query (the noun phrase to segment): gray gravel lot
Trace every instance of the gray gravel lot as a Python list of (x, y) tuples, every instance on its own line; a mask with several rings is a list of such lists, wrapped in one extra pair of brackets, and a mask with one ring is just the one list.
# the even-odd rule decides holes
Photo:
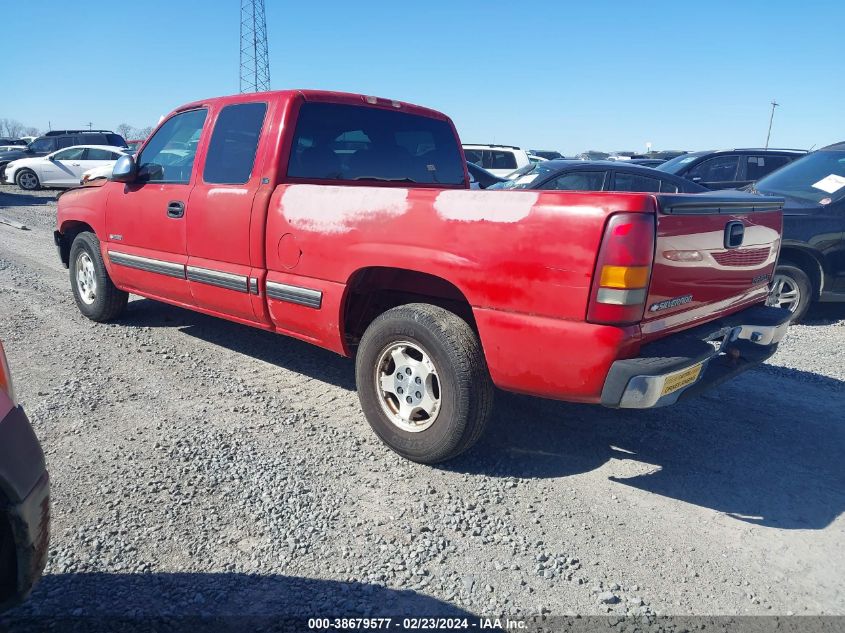
[(44, 446), (53, 485), (52, 545), (46, 575), (30, 600), (12, 615), (289, 614), (418, 613), (537, 614), (845, 614), (845, 306), (815, 307), (805, 325), (794, 326), (772, 362), (692, 401), (667, 409), (627, 413), (498, 393), (494, 427), (469, 455), (437, 469), (403, 461), (379, 443), (359, 411), (351, 361), (293, 340), (133, 296), (124, 319), (104, 326), (89, 322), (77, 312), (52, 242), (56, 192), (26, 192), (0, 185), (0, 215), (29, 225), (28, 232), (0, 224), (0, 338), (5, 342), (20, 398)]

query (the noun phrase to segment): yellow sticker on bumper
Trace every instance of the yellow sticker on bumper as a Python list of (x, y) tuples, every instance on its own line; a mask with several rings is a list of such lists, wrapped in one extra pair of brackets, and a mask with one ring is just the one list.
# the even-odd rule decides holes
[(690, 385), (696, 381), (700, 375), (703, 363), (699, 363), (687, 369), (668, 375), (665, 381), (661, 397), (674, 392)]

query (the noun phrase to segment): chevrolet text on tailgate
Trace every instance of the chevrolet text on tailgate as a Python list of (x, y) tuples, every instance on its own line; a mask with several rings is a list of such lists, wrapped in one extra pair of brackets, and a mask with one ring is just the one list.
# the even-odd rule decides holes
[(638, 409), (667, 405), (758, 364), (773, 354), (788, 325), (789, 311), (764, 306), (781, 241), (781, 200), (744, 194), (682, 195), (470, 190), (463, 153), (453, 123), (441, 113), (404, 103), (367, 96), (313, 91), (279, 91), (211, 99), (182, 106), (163, 121), (136, 156), (121, 156), (108, 183), (71, 190), (60, 197), (55, 239), (80, 311), (97, 322), (117, 318), (124, 309), (130, 292), (308, 341), (356, 360), (357, 389), (363, 411), (377, 435), (396, 452), (415, 461), (433, 463), (452, 458), (475, 444), (491, 415), (494, 387), (556, 399)]

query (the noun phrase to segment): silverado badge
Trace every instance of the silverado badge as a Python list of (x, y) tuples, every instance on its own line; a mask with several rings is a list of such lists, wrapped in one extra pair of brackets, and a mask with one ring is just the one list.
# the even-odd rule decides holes
[(679, 306), (691, 302), (694, 297), (690, 294), (666, 300), (652, 304), (649, 308), (649, 312), (656, 312), (662, 310)]

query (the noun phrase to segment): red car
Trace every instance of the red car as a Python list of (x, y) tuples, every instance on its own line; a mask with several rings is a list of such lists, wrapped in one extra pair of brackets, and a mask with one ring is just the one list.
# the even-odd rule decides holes
[(46, 563), (49, 540), (49, 480), (41, 447), (22, 408), (16, 404), (8, 365), (2, 343), (0, 343), (0, 611), (11, 606), (26, 596), (40, 577)]
[(124, 309), (130, 292), (298, 338), (354, 358), (361, 407), (374, 430), (392, 449), (413, 460), (430, 463), (454, 457), (476, 442), (490, 416), (494, 387), (569, 401), (638, 408), (666, 405), (753, 366), (773, 354), (787, 326), (788, 312), (763, 306), (780, 245), (782, 200), (744, 194), (696, 195), (470, 190), (461, 144), (451, 120), (439, 112), (401, 102), (368, 96), (315, 91), (280, 91), (207, 99), (180, 107), (163, 120), (137, 157), (120, 157), (109, 182), (64, 193), (59, 199), (56, 241), (62, 262), (70, 267), (72, 291), (81, 312), (97, 322), (117, 318)]

